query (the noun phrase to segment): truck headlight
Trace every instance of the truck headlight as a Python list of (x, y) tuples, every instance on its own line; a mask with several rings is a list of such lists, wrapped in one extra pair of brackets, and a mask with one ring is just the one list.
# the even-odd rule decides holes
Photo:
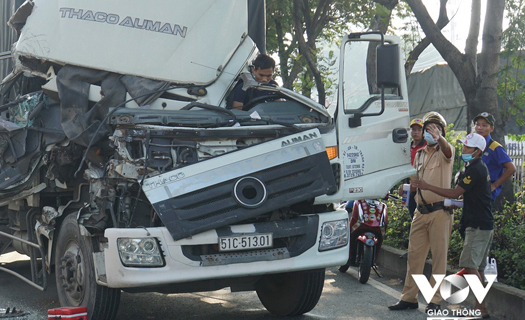
[(117, 238), (117, 245), (121, 261), (124, 266), (131, 267), (161, 267), (165, 265), (163, 258), (160, 252), (158, 243), (155, 238)]
[(326, 222), (322, 225), (321, 230), (321, 237), (319, 247), (319, 251), (324, 251), (333, 249), (345, 246), (348, 244), (349, 233), (348, 226), (348, 219), (343, 219), (345, 220), (341, 220)]

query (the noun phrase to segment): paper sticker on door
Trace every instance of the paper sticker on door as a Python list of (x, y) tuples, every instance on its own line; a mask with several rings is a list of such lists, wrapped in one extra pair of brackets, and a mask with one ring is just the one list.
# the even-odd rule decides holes
[(344, 180), (349, 179), (361, 176), (364, 174), (365, 166), (364, 156), (361, 150), (355, 145), (351, 145), (347, 147), (347, 149), (343, 151), (343, 157), (345, 158), (344, 165)]

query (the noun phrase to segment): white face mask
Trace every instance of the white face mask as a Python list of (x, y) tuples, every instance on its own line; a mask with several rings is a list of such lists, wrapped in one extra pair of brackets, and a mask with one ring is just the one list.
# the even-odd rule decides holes
[(429, 132), (425, 131), (424, 135), (424, 139), (431, 145), (436, 144), (437, 142)]

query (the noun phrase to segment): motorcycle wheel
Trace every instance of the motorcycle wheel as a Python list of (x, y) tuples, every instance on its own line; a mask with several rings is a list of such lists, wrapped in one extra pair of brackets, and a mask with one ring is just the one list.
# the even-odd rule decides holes
[(319, 300), (324, 286), (325, 273), (325, 269), (320, 269), (316, 270), (311, 270), (278, 274), (272, 274), (263, 276), (255, 285), (256, 292), (261, 302), (269, 312), (278, 316), (296, 316), (301, 315), (310, 311), (315, 307)]
[(348, 263), (344, 265), (339, 267), (338, 269), (341, 273), (345, 273), (349, 268), (349, 264)]
[(55, 267), (57, 290), (60, 303), (61, 306), (83, 306), (87, 307), (88, 320), (112, 320), (116, 318), (119, 305), (121, 290), (101, 286), (96, 283), (93, 256), (94, 250), (97, 240), (81, 235), (75, 213), (71, 214), (64, 219), (61, 225), (57, 240), (55, 258)]
[(358, 278), (360, 283), (364, 284), (368, 281), (370, 274), (373, 262), (373, 247), (372, 247), (364, 245), (363, 252), (359, 266), (358, 274)]

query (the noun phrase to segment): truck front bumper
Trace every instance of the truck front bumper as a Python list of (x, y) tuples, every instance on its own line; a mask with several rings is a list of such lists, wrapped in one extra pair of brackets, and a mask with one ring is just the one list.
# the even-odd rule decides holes
[[(345, 264), (348, 258), (348, 244), (330, 250), (320, 251), (319, 247), (322, 236), (322, 227), (326, 222), (348, 220), (348, 214), (344, 209), (320, 214), (301, 216), (297, 222), (284, 223), (280, 227), (278, 222), (270, 222), (232, 226), (208, 231), (183, 239), (175, 241), (166, 227), (148, 228), (109, 228), (104, 232), (109, 244), (102, 252), (95, 254), (95, 266), (98, 284), (114, 288), (127, 288), (153, 286), (174, 283), (179, 283), (213, 279), (242, 277), (322, 268)], [(230, 234), (250, 234), (262, 231), (274, 232), (274, 246), (276, 238), (286, 236), (289, 240), (294, 234), (298, 236), (289, 247), (272, 248), (247, 251), (192, 255), (190, 248), (218, 245), (218, 237)], [(119, 238), (155, 238), (160, 247), (164, 261), (163, 267), (131, 267), (123, 265), (117, 243)]]

